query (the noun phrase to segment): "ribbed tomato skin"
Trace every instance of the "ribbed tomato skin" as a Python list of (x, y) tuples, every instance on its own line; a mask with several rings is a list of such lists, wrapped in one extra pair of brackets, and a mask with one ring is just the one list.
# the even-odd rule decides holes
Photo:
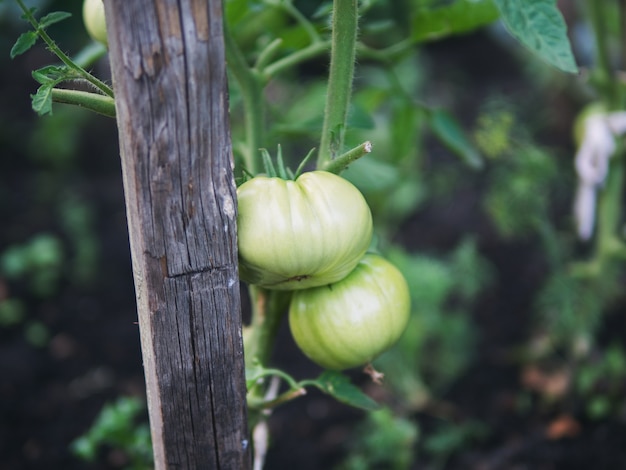
[(260, 176), (246, 182), (238, 188), (238, 237), (240, 276), (244, 281), (271, 289), (288, 290), (305, 289), (338, 281), (349, 274), (367, 250), (371, 242), (373, 230), (371, 212), (361, 192), (346, 180), (329, 172), (315, 171), (302, 174), (296, 181)]
[(295, 341), (301, 350), (314, 362), (327, 369), (342, 370), (366, 364), (393, 345), (403, 333), (409, 320), (410, 308), (410, 293), (405, 279), (398, 269), (382, 257), (368, 253), (346, 279), (330, 285), (294, 292), (289, 308), (289, 325)]

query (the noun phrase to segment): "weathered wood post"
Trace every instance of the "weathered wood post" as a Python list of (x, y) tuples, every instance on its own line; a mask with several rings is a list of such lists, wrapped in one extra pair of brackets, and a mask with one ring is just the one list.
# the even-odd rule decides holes
[(250, 467), (246, 418), (244, 365), (242, 347), (236, 235), (236, 200), (229, 129), (221, 0), (105, 0), (126, 204), (156, 469), (245, 469)]

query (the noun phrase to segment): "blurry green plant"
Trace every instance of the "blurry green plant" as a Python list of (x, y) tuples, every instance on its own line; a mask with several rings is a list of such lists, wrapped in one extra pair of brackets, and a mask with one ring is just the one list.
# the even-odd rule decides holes
[(107, 448), (122, 451), (129, 463), (124, 467), (128, 470), (147, 470), (153, 467), (151, 439), (149, 426), (145, 420), (138, 423), (137, 419), (145, 414), (145, 403), (137, 397), (130, 397), (124, 396), (119, 398), (114, 402), (104, 406), (89, 430), (82, 436), (72, 442), (71, 449), (74, 454), (89, 463), (94, 463), (103, 450)]
[(40, 297), (45, 297), (55, 293), (64, 261), (64, 254), (61, 241), (55, 236), (43, 232), (25, 243), (12, 245), (6, 248), (0, 256), (0, 273), (9, 280), (19, 280), (27, 282), (31, 292)]
[(416, 449), (420, 434), (418, 426), (414, 421), (395, 415), (388, 407), (383, 409), (369, 413), (354, 431), (354, 435), (347, 444), (349, 454), (345, 461), (336, 467), (336, 470), (370, 470), (377, 469), (404, 470), (410, 468), (415, 459)]
[(598, 357), (590, 356), (579, 364), (574, 387), (574, 391), (583, 398), (586, 414), (592, 419), (598, 420), (617, 415), (623, 415), (626, 411), (626, 402), (625, 398), (626, 386), (624, 380), (626, 376), (626, 353), (623, 346), (618, 344), (612, 344)]
[(436, 427), (425, 439), (423, 443), (424, 453), (431, 456), (434, 468), (444, 468), (449, 458), (456, 453), (466, 448), (470, 447), (483, 440), (489, 435), (489, 430), (486, 425), (478, 421), (472, 420), (462, 422), (442, 421)]
[(387, 256), (404, 274), (409, 284), (414, 308), (407, 330), (396, 346), (375, 361), (375, 365), (385, 372), (386, 383), (403, 399), (404, 405), (408, 410), (419, 410), (428, 406), (432, 400), (441, 395), (462, 373), (473, 360), (477, 333), (470, 317), (470, 312), (478, 296), (492, 281), (493, 273), (489, 263), (478, 252), (474, 240), (466, 239), (450, 254), (443, 259), (421, 255), (409, 254), (399, 247), (394, 247), (387, 252)]
[[(63, 247), (60, 240), (52, 234), (42, 233), (24, 243), (11, 245), (0, 254), (0, 279), (4, 278), (9, 281), (25, 283), (30, 294), (40, 298), (48, 298), (58, 292), (58, 285), (61, 278), (65, 257)], [(26, 339), (30, 344), (36, 347), (42, 347), (47, 344), (50, 336), (47, 326), (37, 319), (28, 318), (26, 304), (21, 298), (9, 296), (8, 289), (4, 298), (0, 298), (0, 326), (11, 327), (21, 325)]]

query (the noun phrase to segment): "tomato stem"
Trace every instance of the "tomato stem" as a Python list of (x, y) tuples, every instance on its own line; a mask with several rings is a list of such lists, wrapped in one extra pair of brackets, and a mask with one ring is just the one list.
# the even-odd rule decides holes
[(276, 61), (269, 65), (265, 66), (262, 70), (263, 77), (268, 81), (275, 76), (285, 70), (292, 68), (296, 65), (307, 60), (318, 56), (327, 51), (331, 45), (331, 41), (323, 41), (319, 40), (312, 43), (306, 47), (298, 50)]
[(362, 144), (354, 148), (332, 160), (326, 162), (326, 163), (322, 169), (335, 174), (339, 174), (350, 164), (362, 157), (372, 152), (372, 146), (371, 142), (367, 141)]
[(287, 309), (291, 296), (289, 291), (276, 291), (268, 290), (255, 286), (250, 285), (249, 290), (252, 304), (251, 323), (251, 334), (246, 343), (246, 364), (251, 367), (258, 361), (262, 366), (266, 365), (271, 354), (276, 334), (281, 321)]
[(324, 120), (317, 164), (317, 168), (324, 168), (328, 161), (332, 160), (342, 151), (352, 88), (355, 62), (358, 25), (358, 0), (334, 0), (334, 5), (332, 21), (331, 56)]
[(225, 45), (229, 68), (233, 74), (240, 88), (244, 110), (244, 117), (246, 136), (246, 145), (242, 152), (244, 169), (255, 176), (260, 170), (260, 149), (263, 144), (265, 105), (264, 107), (263, 90), (264, 81), (258, 72), (247, 64), (245, 58), (225, 24), (224, 31)]
[(52, 98), (54, 102), (76, 105), (109, 117), (115, 118), (116, 114), (115, 107), (115, 102), (113, 98), (104, 95), (76, 90), (69, 89), (53, 88), (52, 91)]

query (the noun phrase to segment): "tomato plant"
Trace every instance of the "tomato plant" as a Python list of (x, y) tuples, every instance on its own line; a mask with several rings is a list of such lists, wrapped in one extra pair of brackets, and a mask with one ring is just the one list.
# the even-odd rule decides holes
[[(467, 359), (461, 351), (469, 316), (444, 314), (452, 303), (465, 301), (478, 292), (477, 254), (445, 262), (396, 249), (395, 233), (446, 175), (435, 175), (425, 163), (422, 136), (424, 130), (464, 164), (459, 171), (478, 172), (501, 157), (483, 202), (503, 237), (540, 233), (554, 277), (547, 282), (539, 307), (560, 322), (568, 315), (574, 328), (550, 327), (586, 341), (597, 313), (612, 298), (619, 271), (613, 265), (613, 258), (624, 257), (624, 247), (617, 228), (624, 182), (623, 160), (607, 160), (616, 148), (606, 145), (600, 175), (584, 185), (585, 241), (598, 234), (592, 262), (570, 266), (566, 261), (571, 243), (562, 243), (551, 220), (549, 189), (559, 174), (547, 152), (508, 136), (514, 121), (496, 119), (483, 125), (485, 138), (472, 140), (451, 113), (425, 101), (417, 45), (445, 36), (467, 32), (500, 19), (513, 36), (545, 61), (566, 72), (577, 72), (561, 17), (552, 0), (457, 0), (449, 2), (335, 1), (319, 8), (289, 0), (230, 0), (226, 2), (226, 46), (228, 59), (235, 173), (245, 181), (238, 188), (238, 238), (240, 278), (247, 283), (252, 316), (244, 334), (251, 426), (262, 426), (271, 408), (303, 394), (304, 386), (315, 386), (344, 402), (367, 409), (375, 407), (365, 394), (349, 386), (348, 378), (337, 371), (369, 363), (398, 340), (410, 320), (411, 327), (395, 349), (375, 362), (385, 373), (412, 379), (385, 384), (415, 398), (417, 386), (427, 390), (405, 408), (415, 410), (437, 393), (432, 375), (451, 383)], [(33, 108), (40, 114), (50, 114), (52, 102), (77, 104), (115, 118), (114, 94), (111, 87), (85, 70), (90, 63), (68, 58), (45, 32), (47, 27), (70, 16), (58, 11), (39, 19), (18, 0), (34, 30), (21, 36), (10, 55), (20, 55), (40, 37), (62, 63), (37, 70), (32, 75), (41, 86), (33, 98)], [(297, 381), (285, 371), (269, 368), (278, 329), (287, 314), (292, 335), (303, 353), (326, 370), (318, 379)], [(317, 148), (318, 156), (309, 171), (293, 179), (262, 173), (258, 149), (278, 142), (290, 148)], [(605, 50), (591, 79), (609, 116), (623, 93)], [(92, 39), (107, 44), (102, 0), (84, 0), (84, 24)], [(606, 28), (593, 24), (599, 50), (607, 48)], [(63, 82), (88, 82), (87, 92), (57, 87)], [(330, 58), (330, 68), (312, 72), (317, 60)], [(382, 256), (365, 253), (371, 248), (392, 259), (409, 281)], [(287, 384), (287, 391), (272, 386), (278, 377)], [(306, 83), (304, 87), (299, 67), (306, 63)], [(360, 66), (357, 83), (352, 83), (356, 61)], [(601, 2), (589, 2), (590, 10), (601, 10)]]
[(367, 203), (357, 188), (341, 177), (325, 171), (315, 171), (302, 174), (295, 181), (274, 177), (257, 176), (238, 187), (238, 234), (241, 278), (248, 282), (272, 289), (303, 289), (337, 282), (349, 274), (365, 253), (372, 239), (372, 217)]
[(405, 279), (398, 269), (379, 255), (367, 254), (346, 278), (336, 283), (293, 293), (289, 310), (289, 322), (291, 331), (296, 342), (303, 352), (312, 360), (325, 368), (339, 370), (350, 368), (368, 363), (394, 344), (403, 333), (409, 319), (410, 305), (409, 290)]

